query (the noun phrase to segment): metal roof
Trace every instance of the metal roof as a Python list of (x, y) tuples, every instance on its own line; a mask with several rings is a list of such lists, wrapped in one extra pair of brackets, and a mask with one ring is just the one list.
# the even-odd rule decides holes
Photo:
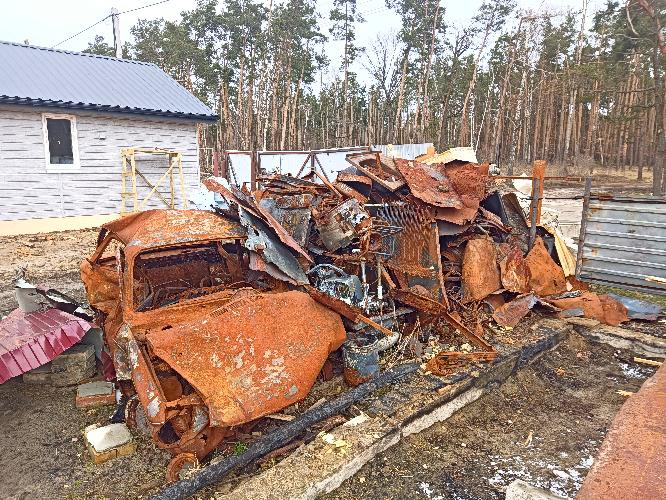
[(211, 121), (217, 118), (213, 111), (154, 64), (83, 53), (73, 52), (0, 41), (0, 62), (2, 66), (0, 73), (0, 103), (153, 115)]

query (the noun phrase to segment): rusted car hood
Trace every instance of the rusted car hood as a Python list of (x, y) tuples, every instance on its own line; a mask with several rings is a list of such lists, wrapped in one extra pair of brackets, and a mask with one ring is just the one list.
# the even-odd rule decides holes
[(192, 385), (201, 395), (209, 409), (210, 423), (214, 426), (230, 426), (240, 424), (277, 411), (302, 399), (307, 395), (329, 353), (340, 347), (345, 339), (345, 330), (339, 315), (315, 302), (309, 295), (296, 291), (261, 294), (252, 291), (205, 315), (165, 330), (147, 333), (146, 338), (154, 353), (166, 362)]

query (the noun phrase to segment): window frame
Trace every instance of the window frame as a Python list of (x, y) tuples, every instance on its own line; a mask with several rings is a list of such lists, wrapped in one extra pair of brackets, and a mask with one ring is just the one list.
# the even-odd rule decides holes
[[(78, 170), (81, 168), (79, 153), (77, 127), (75, 115), (66, 114), (42, 113), (42, 126), (45, 157), (45, 168), (48, 173), (66, 173)], [(49, 139), (48, 134), (47, 119), (67, 119), (70, 123), (72, 144), (73, 164), (51, 164), (50, 160)]]

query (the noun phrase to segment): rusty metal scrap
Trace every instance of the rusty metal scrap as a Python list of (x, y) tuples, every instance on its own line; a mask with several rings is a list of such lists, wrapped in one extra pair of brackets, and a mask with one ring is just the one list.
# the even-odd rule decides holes
[(412, 195), (431, 205), (447, 208), (452, 208), (459, 209), (463, 207), (463, 203), (458, 193), (454, 190), (452, 182), (448, 177), (444, 168), (439, 168), (437, 164), (431, 166), (423, 163), (398, 159), (395, 162), (397, 168), (405, 179), (410, 189)]
[(392, 192), (397, 190), (407, 183), (397, 168), (393, 159), (376, 152), (369, 153), (358, 153), (347, 155), (347, 161), (353, 165), (356, 169), (364, 174), (379, 185)]
[[(565, 277), (540, 238), (526, 256), (525, 215), (514, 209), (512, 196), (488, 192), (488, 166), (460, 161), (426, 164), (389, 158), (375, 151), (347, 155), (349, 166), (333, 180), (315, 169), (303, 178), (280, 175), (259, 176), (257, 190), (238, 189), (217, 178), (205, 179), (204, 186), (225, 198), (224, 206), (214, 211), (155, 210), (131, 215), (103, 226), (96, 251), (81, 264), (82, 280), (111, 354), (120, 386), (131, 403), (128, 414), (143, 409), (157, 445), (174, 453), (200, 460), (234, 432), (229, 429), (281, 410), (306, 397), (323, 368), (328, 378), (343, 371), (350, 386), (381, 375), (380, 352), (394, 345), (417, 345), (420, 325), (439, 342), (458, 334), (473, 346), (473, 352), (440, 351), (426, 365), (433, 374), (446, 375), (468, 363), (493, 360), (497, 354), (488, 323), (516, 327), (536, 304), (548, 304), (552, 311), (579, 309), (584, 313), (615, 323), (625, 320), (621, 304), (603, 296), (547, 297), (581, 285)], [(343, 346), (343, 356), (327, 356)], [(342, 359), (343, 370), (331, 368)], [(420, 358), (419, 349), (411, 349), (411, 355)]]
[(497, 263), (496, 251), (496, 247), (494, 243), (490, 238), (484, 237), (469, 240), (465, 248), (462, 264), (462, 282), (464, 298), (464, 302), (480, 301), (490, 294), (501, 288), (500, 273), (500, 269)]
[(501, 280), (502, 286), (507, 290), (512, 292), (524, 294), (530, 291), (530, 287), (531, 273), (520, 248), (506, 243), (501, 243), (498, 247), (498, 259), (500, 268)]
[[(312, 386), (328, 354), (339, 347), (345, 339), (344, 327), (337, 314), (319, 304), (302, 292), (291, 291), (286, 293), (250, 294), (229, 302), (208, 316), (166, 330), (147, 334), (147, 341), (153, 352), (193, 386), (208, 408), (208, 417), (211, 426), (229, 427), (275, 412), (304, 398)], [(293, 310), (295, 314), (283, 314)]]
[(529, 312), (537, 302), (537, 298), (534, 294), (530, 293), (518, 297), (510, 301), (495, 309), (493, 313), (493, 319), (500, 325), (506, 327), (515, 327)]
[(556, 264), (548, 252), (541, 237), (537, 238), (533, 247), (527, 255), (525, 260), (530, 272), (530, 286), (532, 290), (540, 296), (547, 296), (563, 292), (567, 290), (565, 277), (562, 268)]

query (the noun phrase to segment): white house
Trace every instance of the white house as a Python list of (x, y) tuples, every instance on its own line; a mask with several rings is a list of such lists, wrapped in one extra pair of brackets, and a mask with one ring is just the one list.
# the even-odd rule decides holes
[[(118, 216), (121, 197), (121, 149), (129, 147), (162, 148), (181, 152), (185, 187), (191, 191), (199, 188), (197, 124), (216, 121), (215, 113), (155, 65), (141, 62), (4, 42), (0, 42), (0, 227), (0, 234), (6, 234), (94, 226)], [(167, 158), (137, 156), (137, 167), (153, 184), (167, 167)], [(140, 199), (151, 191), (142, 180), (137, 180)], [(164, 207), (160, 200), (153, 197), (145, 207)], [(162, 183), (161, 193), (169, 192), (169, 183)]]

